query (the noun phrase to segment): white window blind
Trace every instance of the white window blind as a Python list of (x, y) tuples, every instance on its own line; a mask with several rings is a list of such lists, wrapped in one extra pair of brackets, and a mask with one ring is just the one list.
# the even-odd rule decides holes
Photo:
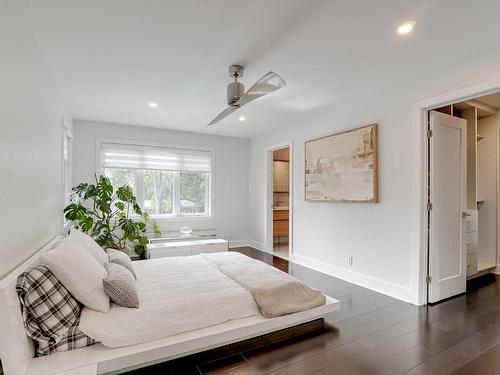
[(108, 143), (101, 143), (101, 164), (102, 168), (115, 168), (145, 170), (170, 171), (209, 172), (211, 172), (211, 151), (170, 148), (131, 145)]

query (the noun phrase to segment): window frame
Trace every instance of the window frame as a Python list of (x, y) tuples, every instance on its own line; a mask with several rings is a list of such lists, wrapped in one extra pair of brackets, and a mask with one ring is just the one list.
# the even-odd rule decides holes
[[(73, 170), (73, 135), (67, 120), (62, 117), (62, 126), (61, 149), (61, 176), (62, 200), (63, 208), (67, 206), (71, 202), (72, 184), (73, 180), (72, 176)], [(71, 222), (67, 221), (63, 213), (62, 218), (62, 231), (64, 231), (71, 226)], [(65, 152), (67, 151), (67, 163), (66, 165)], [(66, 144), (67, 146), (67, 150), (65, 150)]]
[[(97, 175), (105, 174), (101, 164), (101, 147), (102, 143), (111, 143), (119, 145), (126, 145), (150, 147), (163, 148), (167, 149), (170, 148), (185, 150), (194, 150), (210, 152), (211, 161), (210, 162), (210, 172), (208, 175), (208, 182), (206, 191), (205, 191), (208, 207), (205, 214), (162, 214), (158, 215), (154, 214), (150, 214), (151, 219), (159, 221), (166, 221), (171, 222), (180, 221), (184, 222), (191, 221), (211, 221), (215, 219), (215, 197), (214, 190), (215, 180), (214, 176), (215, 166), (215, 149), (212, 147), (204, 147), (184, 145), (157, 143), (110, 138), (96, 138), (96, 163), (95, 170)], [(143, 179), (137, 182), (137, 198), (141, 205), (143, 205)], [(173, 210), (175, 213), (174, 205), (178, 205), (173, 198)], [(174, 190), (176, 187), (174, 180)]]

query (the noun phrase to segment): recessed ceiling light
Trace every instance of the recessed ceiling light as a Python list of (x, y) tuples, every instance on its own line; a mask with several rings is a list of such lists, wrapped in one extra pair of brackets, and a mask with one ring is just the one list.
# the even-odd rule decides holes
[(246, 117), (244, 116), (239, 116), (238, 119), (240, 122), (244, 122), (246, 119)]
[(158, 105), (156, 102), (149, 102), (148, 104), (151, 108), (155, 108), (159, 106)]
[(416, 23), (415, 21), (407, 21), (400, 25), (397, 30), (399, 34), (406, 34), (412, 31), (413, 30)]

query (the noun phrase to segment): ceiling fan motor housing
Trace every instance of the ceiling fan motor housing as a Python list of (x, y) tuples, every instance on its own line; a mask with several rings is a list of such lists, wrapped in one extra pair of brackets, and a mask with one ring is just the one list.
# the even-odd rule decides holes
[(244, 95), (245, 90), (244, 85), (238, 82), (233, 82), (227, 85), (227, 104), (230, 106), (235, 106), (236, 102)]
[(228, 70), (229, 76), (235, 80), (227, 86), (227, 103), (229, 107), (224, 110), (213, 120), (206, 126), (210, 126), (225, 118), (239, 108), (254, 100), (271, 93), (286, 85), (286, 82), (277, 74), (271, 71), (266, 74), (254, 83), (246, 93), (245, 88), (243, 84), (239, 83), (237, 80), (243, 76), (244, 67), (238, 65), (231, 65)]

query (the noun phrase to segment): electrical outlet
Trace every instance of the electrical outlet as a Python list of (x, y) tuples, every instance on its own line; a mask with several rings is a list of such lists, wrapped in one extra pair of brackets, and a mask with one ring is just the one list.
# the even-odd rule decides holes
[(353, 256), (348, 256), (348, 262), (349, 266), (351, 266), (352, 268), (353, 264)]

